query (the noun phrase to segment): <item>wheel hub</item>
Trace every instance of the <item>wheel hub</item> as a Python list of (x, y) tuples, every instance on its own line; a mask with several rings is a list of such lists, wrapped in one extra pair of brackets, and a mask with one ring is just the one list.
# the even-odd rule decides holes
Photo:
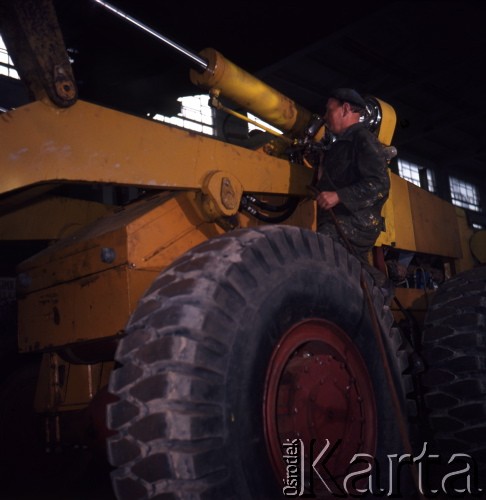
[(311, 319), (295, 325), (285, 333), (273, 353), (267, 373), (264, 407), (264, 420), (267, 444), (274, 468), (281, 482), (286, 474), (283, 445), (288, 440), (301, 439), (308, 460), (312, 441), (316, 450), (321, 450), (326, 440), (330, 441), (331, 446), (342, 440), (325, 466), (337, 477), (343, 477), (349, 470), (349, 463), (356, 453), (374, 453), (376, 444), (376, 414), (374, 394), (368, 371), (359, 351), (349, 336), (334, 324), (321, 319)]

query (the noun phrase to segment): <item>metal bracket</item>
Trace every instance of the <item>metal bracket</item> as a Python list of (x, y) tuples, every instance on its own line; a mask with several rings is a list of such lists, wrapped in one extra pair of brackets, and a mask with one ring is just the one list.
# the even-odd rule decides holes
[(0, 29), (10, 55), (21, 78), (28, 88), (32, 98), (36, 100), (42, 100), (48, 97), (56, 106), (67, 107), (75, 103), (77, 98), (77, 90), (71, 66), (53, 4), (51, 0), (0, 0)]
[(208, 221), (215, 221), (221, 217), (229, 217), (235, 215), (238, 211), (243, 192), (243, 188), (239, 180), (233, 175), (227, 172), (221, 171), (215, 171), (208, 174), (204, 181), (199, 200), (199, 204), (204, 218)]

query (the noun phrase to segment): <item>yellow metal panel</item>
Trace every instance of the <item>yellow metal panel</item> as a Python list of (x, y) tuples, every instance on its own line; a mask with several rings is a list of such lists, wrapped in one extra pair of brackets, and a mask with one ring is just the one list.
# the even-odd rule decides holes
[[(455, 207), (456, 217), (462, 253), (462, 258), (458, 259), (455, 264), (455, 272), (461, 272), (473, 268), (477, 263), (474, 258), (471, 246), (470, 245), (471, 239), (475, 233), (473, 229), (470, 226), (468, 222), (465, 210), (459, 207)], [(482, 252), (485, 253), (486, 249), (486, 245), (483, 238)]]
[(393, 207), (393, 192), (394, 194), (393, 185), (393, 174), (389, 172), (391, 178), (390, 181), (391, 184), (389, 198), (383, 207), (382, 211), (382, 215), (384, 219), (385, 230), (381, 232), (376, 242), (375, 246), (388, 245), (390, 246), (395, 245), (396, 240), (395, 227), (395, 213)]
[(408, 184), (416, 246), (416, 250), (419, 252), (451, 257), (458, 258), (462, 256), (461, 245), (455, 207), (451, 204), (426, 191), (411, 183)]
[(43, 199), (21, 207), (5, 215), (0, 216), (0, 240), (34, 240), (38, 239), (53, 240), (65, 237), (71, 234), (88, 223), (112, 212), (112, 208), (96, 202), (65, 198), (55, 197), (47, 199)]
[(415, 245), (411, 215), (410, 201), (408, 194), (407, 182), (402, 179), (394, 173), (390, 172), (390, 191), (389, 198), (383, 208), (382, 214), (385, 220), (385, 231), (381, 233), (376, 243), (377, 246), (384, 245), (395, 246), (402, 249), (413, 250)]
[(405, 250), (438, 255), (454, 258), (460, 258), (462, 254), (461, 245), (461, 239), (457, 222), (456, 211), (454, 206), (423, 189), (391, 173), (390, 177), (391, 181), (390, 197), (385, 205), (383, 213), (385, 217), (386, 233), (382, 233), (377, 241), (377, 245), (390, 245)]
[(222, 170), (231, 173), (239, 180), (245, 191), (258, 192), (304, 194), (312, 174), (312, 170), (268, 155), (261, 151), (254, 151), (232, 145), (191, 132), (97, 106), (79, 100), (75, 105), (66, 109), (53, 108), (41, 102), (35, 102), (1, 115), (0, 124), (0, 194), (42, 182), (63, 181), (114, 183), (152, 188), (157, 187), (193, 189), (200, 189), (209, 171)]
[[(108, 269), (127, 264), (131, 267), (149, 269), (161, 269), (186, 250), (208, 238), (224, 232), (216, 224), (203, 222), (198, 217), (188, 198), (190, 193), (180, 192), (176, 194), (163, 194), (139, 202), (97, 221), (89, 226), (40, 252), (20, 265), (19, 270), (23, 276), (22, 283), (27, 283), (21, 288), (22, 293), (28, 293), (82, 277), (92, 275)], [(113, 252), (113, 261), (102, 260), (102, 248), (109, 249)], [(175, 243), (182, 238), (186, 240), (181, 244)]]
[(411, 202), (409, 197), (408, 182), (393, 173), (390, 175), (391, 183), (391, 193), (389, 202), (392, 206), (395, 235), (395, 240), (393, 246), (405, 250), (415, 250), (416, 248), (413, 222), (412, 217)]
[(124, 266), (99, 273), (33, 293), (19, 300), (19, 351), (24, 352), (59, 346), (82, 341), (114, 336), (123, 329), (140, 296), (156, 276), (157, 272), (138, 271)]
[[(17, 266), (20, 273), (20, 292), (24, 294), (76, 279), (82, 276), (89, 276), (127, 262), (124, 228), (115, 228), (114, 230), (90, 239), (84, 239), (83, 234), (77, 233), (64, 239), (40, 252)], [(115, 259), (111, 262), (102, 261), (102, 248), (112, 249), (115, 253)]]
[(156, 269), (160, 270), (169, 264), (187, 250), (211, 237), (219, 235), (224, 231), (215, 224), (201, 221), (189, 199), (190, 194), (181, 193), (161, 204), (132, 221), (126, 226), (127, 252), (130, 265), (139, 268)]
[(128, 298), (128, 309), (129, 313), (125, 322), (128, 321), (129, 315), (136, 309), (138, 302), (142, 296), (150, 286), (159, 274), (161, 270), (136, 270), (129, 268), (128, 277), (129, 281)]

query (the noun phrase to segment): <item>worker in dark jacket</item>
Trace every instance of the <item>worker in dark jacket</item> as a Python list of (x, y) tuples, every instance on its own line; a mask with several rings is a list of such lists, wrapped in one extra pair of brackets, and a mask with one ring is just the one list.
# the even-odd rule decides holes
[(318, 170), (317, 186), (319, 193), (316, 198), (318, 208), (317, 219), (317, 230), (347, 245), (343, 240), (343, 234), (361, 260), (368, 261), (368, 255), (383, 228), (383, 220), (381, 214), (382, 207), (388, 197), (390, 184), (386, 158), (382, 147), (377, 138), (360, 120), (366, 106), (364, 99), (353, 89), (340, 88), (332, 92), (326, 104), (325, 125), (335, 138), (324, 155)]

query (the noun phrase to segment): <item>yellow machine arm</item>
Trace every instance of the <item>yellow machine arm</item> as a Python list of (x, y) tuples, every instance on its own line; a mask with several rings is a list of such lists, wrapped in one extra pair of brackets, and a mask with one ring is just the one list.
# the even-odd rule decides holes
[(47, 97), (58, 107), (68, 107), (75, 103), (77, 98), (77, 89), (69, 60), (53, 4), (51, 0), (0, 0), (0, 31), (19, 74), (21, 78), (26, 85), (33, 99), (41, 100)]

